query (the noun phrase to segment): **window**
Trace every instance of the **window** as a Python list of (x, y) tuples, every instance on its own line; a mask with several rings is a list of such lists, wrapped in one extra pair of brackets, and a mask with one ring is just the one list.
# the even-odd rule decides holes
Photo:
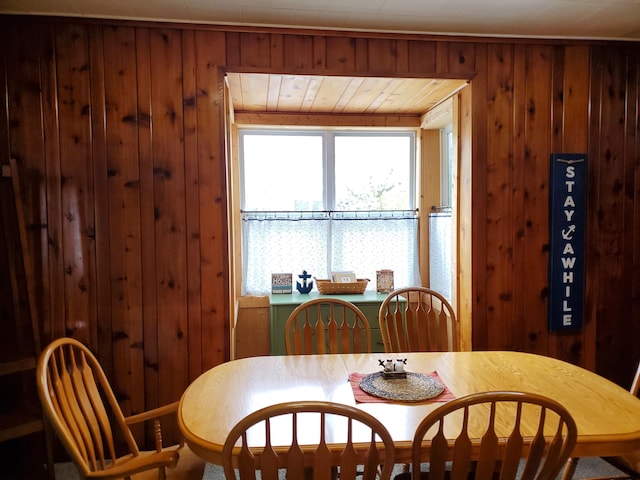
[(440, 130), (440, 134), (441, 140), (440, 144), (441, 158), (440, 175), (441, 207), (451, 207), (452, 184), (451, 177), (451, 162), (455, 155), (454, 149), (453, 138), (452, 125), (448, 124), (446, 127)]
[(411, 132), (304, 130), (239, 130), (240, 148), (242, 203), (243, 294), (264, 294), (270, 291), (271, 273), (293, 273), (294, 278), (304, 270), (317, 278), (330, 278), (330, 271), (354, 271), (359, 278), (370, 278), (369, 289), (375, 289), (375, 270), (394, 269), (395, 286), (419, 284), (418, 259), (418, 220), (415, 205), (415, 134)]
[(452, 125), (448, 124), (440, 130), (440, 207), (429, 214), (429, 276), (430, 286), (445, 296), (450, 302), (454, 303), (453, 295), (454, 287), (452, 274), (454, 262), (453, 254), (454, 236), (454, 221), (452, 203), (454, 187), (453, 178), (456, 166), (454, 162), (457, 157), (456, 146), (454, 142)]

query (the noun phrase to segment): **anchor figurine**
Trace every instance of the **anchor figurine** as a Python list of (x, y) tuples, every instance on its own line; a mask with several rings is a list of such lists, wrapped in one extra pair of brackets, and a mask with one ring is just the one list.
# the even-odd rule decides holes
[(313, 286), (313, 281), (308, 281), (312, 276), (306, 272), (308, 271), (303, 270), (302, 274), (297, 277), (302, 278), (302, 285), (299, 281), (296, 283), (296, 287), (299, 293), (304, 294), (308, 294), (312, 290)]

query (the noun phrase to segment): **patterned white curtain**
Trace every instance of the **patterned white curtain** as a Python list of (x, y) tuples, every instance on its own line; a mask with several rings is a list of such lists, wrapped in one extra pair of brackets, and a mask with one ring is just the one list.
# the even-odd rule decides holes
[(376, 270), (393, 269), (395, 288), (420, 284), (418, 256), (418, 222), (415, 212), (402, 212), (383, 217), (377, 212), (370, 214), (365, 212), (337, 213), (295, 213), (287, 214), (244, 213), (242, 218), (243, 252), (243, 295), (258, 295), (271, 293), (271, 273), (293, 273), (294, 288), (299, 275), (304, 270), (316, 278), (329, 279), (331, 271), (353, 271), (358, 278), (368, 278), (370, 282), (367, 289), (376, 290)]
[(430, 287), (439, 292), (453, 304), (452, 256), (453, 234), (452, 215), (450, 209), (444, 213), (433, 213), (429, 215), (429, 225)]

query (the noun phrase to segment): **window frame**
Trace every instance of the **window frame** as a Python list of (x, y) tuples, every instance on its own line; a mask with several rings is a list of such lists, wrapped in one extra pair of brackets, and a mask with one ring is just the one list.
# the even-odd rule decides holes
[[(335, 167), (335, 138), (340, 137), (405, 137), (408, 141), (408, 182), (407, 203), (410, 209), (404, 210), (375, 210), (381, 219), (385, 217), (395, 219), (402, 214), (412, 214), (419, 223), (419, 214), (417, 205), (419, 186), (418, 168), (420, 156), (419, 147), (419, 129), (411, 128), (381, 128), (377, 127), (357, 129), (350, 128), (312, 127), (276, 128), (251, 125), (243, 127), (239, 126), (237, 130), (238, 165), (239, 209), (240, 218), (245, 218), (248, 213), (269, 214), (269, 210), (259, 211), (247, 210), (244, 191), (246, 168), (244, 153), (244, 139), (246, 135), (317, 135), (321, 137), (323, 142), (323, 174), (324, 208), (330, 209), (324, 211), (312, 210), (301, 212), (292, 212), (297, 214), (324, 215), (339, 215), (343, 212), (349, 212), (358, 215), (364, 211), (333, 210), (336, 202), (334, 177)], [(242, 273), (239, 277), (242, 295), (252, 294), (245, 291), (246, 274), (245, 253), (243, 252), (240, 264)], [(419, 228), (415, 239), (419, 249), (420, 241)], [(331, 247), (331, 240), (327, 245), (327, 255), (330, 257)], [(244, 244), (243, 235), (240, 231), (241, 244)], [(414, 264), (419, 265), (419, 253)], [(367, 288), (375, 288), (375, 281)], [(329, 257), (329, 269), (332, 261)], [(284, 215), (288, 212), (279, 211)]]
[(445, 127), (440, 129), (440, 203), (439, 207), (452, 208), (452, 190), (451, 179), (452, 167), (451, 162), (453, 161), (452, 157), (453, 139), (453, 125), (449, 122)]
[[(273, 128), (239, 127), (238, 132), (238, 138), (240, 185), (240, 214), (253, 211), (245, 208), (245, 177), (244, 136), (249, 135), (281, 135), (285, 136), (298, 135), (317, 135), (323, 139), (323, 211), (339, 211), (336, 207), (335, 162), (335, 138), (348, 136), (371, 137), (392, 137), (405, 136), (409, 138), (409, 207), (401, 210), (417, 210), (417, 200), (416, 193), (418, 189), (417, 183), (418, 179), (417, 172), (417, 135), (415, 129), (400, 129), (396, 130), (369, 128), (355, 130), (351, 129), (323, 128)], [(309, 210), (309, 212), (318, 212), (318, 210)], [(272, 210), (263, 210), (267, 212)]]

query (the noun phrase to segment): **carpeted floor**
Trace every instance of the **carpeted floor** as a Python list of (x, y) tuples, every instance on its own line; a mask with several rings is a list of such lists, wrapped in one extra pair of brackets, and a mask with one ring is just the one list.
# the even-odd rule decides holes
[[(578, 463), (574, 479), (596, 478), (605, 478), (622, 477), (625, 475), (605, 461), (597, 457), (581, 458)], [(79, 480), (79, 476), (73, 464), (69, 463), (60, 463), (56, 465), (56, 480)], [(207, 464), (202, 480), (224, 480), (224, 475), (221, 467), (217, 465)]]

